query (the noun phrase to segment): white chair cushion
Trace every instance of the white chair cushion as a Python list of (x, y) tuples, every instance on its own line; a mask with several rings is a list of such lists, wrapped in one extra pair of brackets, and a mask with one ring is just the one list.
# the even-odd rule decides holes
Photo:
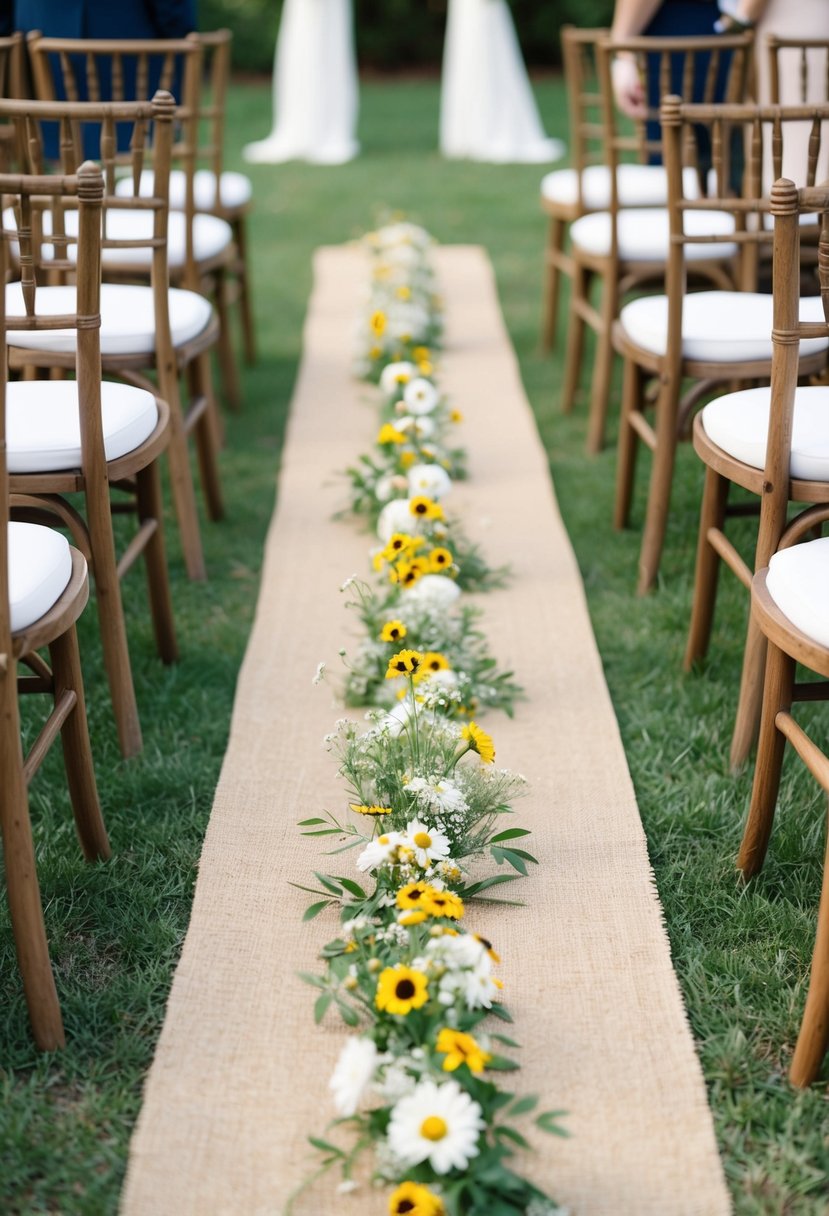
[(12, 521), (8, 525), (8, 555), (10, 620), (12, 633), (23, 630), (38, 620), (50, 610), (68, 585), (71, 576), (72, 558), (69, 543), (62, 534), (51, 528), (41, 525)]
[[(771, 394), (771, 389), (767, 386), (744, 390), (724, 395), (708, 403), (701, 412), (702, 422), (706, 433), (721, 449), (754, 468), (763, 469), (765, 465)], [(829, 386), (808, 386), (796, 388), (790, 463), (791, 476), (803, 480), (829, 481)]]
[(829, 647), (829, 537), (798, 544), (774, 554), (770, 560), (766, 586), (771, 597), (779, 608), (795, 627), (822, 646)]
[[(220, 177), (220, 196), (222, 206), (231, 209), (244, 206), (251, 201), (253, 190), (251, 180), (244, 174), (233, 171), (223, 171)], [(212, 211), (216, 204), (216, 176), (211, 170), (201, 169), (194, 174), (194, 204), (198, 211)], [(173, 170), (170, 175), (169, 198), (171, 209), (184, 210), (186, 195), (186, 174), (181, 170)], [(140, 177), (139, 192), (141, 196), (148, 197), (153, 195), (153, 170), (144, 170)], [(133, 195), (132, 178), (120, 178), (116, 185), (116, 194), (120, 196)]]
[[(746, 361), (771, 360), (772, 296), (758, 293), (713, 291), (688, 294), (684, 299), (682, 353), (688, 359), (724, 363)], [(620, 322), (630, 340), (651, 353), (662, 355), (666, 350), (668, 321), (667, 297), (663, 295), (643, 296), (624, 306), (620, 313)], [(800, 303), (801, 319), (812, 322), (824, 322), (820, 297), (804, 297)], [(826, 349), (829, 341), (825, 339), (811, 339), (800, 342), (800, 352), (803, 357)]]
[[(669, 222), (667, 209), (659, 208), (622, 210), (618, 215), (617, 228), (620, 257), (629, 261), (663, 262), (667, 260), (669, 245)], [(583, 216), (572, 224), (570, 232), (573, 245), (596, 256), (608, 256), (611, 248), (612, 220), (610, 213), (602, 211)], [(728, 213), (716, 211), (690, 211), (685, 216), (685, 230), (688, 235), (730, 236), (734, 231), (734, 217)], [(686, 244), (685, 251), (687, 260), (722, 259), (733, 257), (737, 251), (736, 243), (719, 243), (713, 244)]]
[[(195, 258), (199, 261), (212, 259), (228, 248), (233, 240), (232, 230), (227, 222), (215, 216), (199, 213), (193, 218), (193, 245)], [(133, 210), (109, 210), (106, 216), (106, 234), (109, 239), (151, 239), (154, 218), (152, 212)], [(186, 224), (183, 212), (170, 212), (168, 226), (168, 263), (171, 269), (179, 269), (184, 266), (186, 253)], [(147, 246), (134, 248), (119, 249), (103, 248), (102, 263), (150, 268), (153, 250)], [(68, 236), (76, 236), (78, 228), (78, 211), (66, 211), (65, 216), (65, 230)], [(43, 215), (43, 232), (46, 237), (51, 233), (51, 215), (47, 210)], [(4, 222), (7, 229), (14, 226), (14, 214), (10, 208), (4, 212)], [(73, 242), (67, 246), (66, 256), (74, 261), (77, 255), (77, 244)], [(55, 256), (49, 245), (45, 244), (42, 248), (43, 257)], [(17, 248), (15, 243), (12, 250), (17, 254)]]
[[(619, 165), (617, 172), (617, 184), (620, 205), (627, 207), (666, 206), (668, 196), (666, 171), (661, 165), (626, 164)], [(590, 210), (606, 210), (610, 205), (610, 171), (606, 165), (590, 165), (582, 171), (582, 193), (583, 205)], [(578, 174), (574, 168), (554, 171), (545, 175), (541, 183), (541, 195), (548, 200), (568, 207), (578, 204)], [(685, 198), (697, 198), (699, 193), (698, 180), (694, 169), (686, 168), (683, 172)]]
[[(101, 290), (101, 351), (106, 355), (152, 354), (155, 349), (155, 317), (151, 287), (117, 284), (103, 284)], [(173, 344), (178, 347), (193, 339), (205, 329), (211, 319), (212, 307), (208, 300), (194, 292), (171, 288), (168, 293), (170, 320)], [(8, 334), (9, 345), (23, 348), (59, 352), (75, 351), (75, 330), (38, 331), (13, 331)], [(39, 315), (59, 315), (75, 313), (76, 295), (74, 286), (37, 287), (36, 308)], [(6, 308), (8, 317), (26, 316), (20, 282), (6, 285)]]
[[(6, 412), (8, 469), (12, 473), (44, 472), (80, 468), (81, 448), (77, 384), (73, 381), (19, 381), (7, 385)], [(115, 382), (103, 381), (101, 409), (106, 460), (113, 460), (135, 449), (149, 437), (158, 422), (157, 404), (153, 394), (145, 390)]]

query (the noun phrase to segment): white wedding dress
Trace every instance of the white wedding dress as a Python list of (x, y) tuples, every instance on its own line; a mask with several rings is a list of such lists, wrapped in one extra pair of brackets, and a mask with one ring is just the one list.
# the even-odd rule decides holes
[(499, 163), (546, 162), (560, 159), (566, 150), (561, 142), (545, 136), (522, 56), (511, 15), (506, 0), (449, 0), (443, 62), (440, 123), (440, 150), (446, 157)]
[(274, 119), (272, 132), (267, 138), (247, 145), (243, 151), (244, 158), (250, 163), (277, 163), (295, 158), (323, 164), (342, 164), (354, 158), (359, 150), (356, 134), (358, 107), (358, 87), (351, 0), (285, 0), (276, 45), (273, 82)]

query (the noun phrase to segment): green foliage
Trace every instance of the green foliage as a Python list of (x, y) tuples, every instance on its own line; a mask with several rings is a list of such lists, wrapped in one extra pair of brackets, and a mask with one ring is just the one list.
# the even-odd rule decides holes
[[(448, 0), (354, 0), (356, 40), (360, 67), (384, 71), (404, 71), (423, 68), (433, 69), (440, 65)], [(608, 24), (612, 14), (613, 0), (509, 0), (524, 55), (530, 66), (549, 67), (560, 63), (559, 29), (567, 23), (587, 26)], [(237, 70), (249, 72), (271, 71), (281, 3), (273, 0), (199, 0), (199, 23), (202, 30), (227, 26), (234, 31), (234, 63)]]

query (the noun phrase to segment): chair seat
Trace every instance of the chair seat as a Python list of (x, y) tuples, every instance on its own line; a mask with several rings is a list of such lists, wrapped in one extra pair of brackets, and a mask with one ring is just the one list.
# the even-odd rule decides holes
[[(619, 213), (617, 223), (619, 254), (623, 260), (661, 263), (667, 260), (669, 245), (669, 219), (667, 210), (660, 208), (630, 208)], [(571, 225), (571, 239), (573, 246), (596, 256), (609, 256), (611, 251), (612, 217), (610, 213), (603, 211), (585, 215)], [(719, 211), (691, 211), (685, 215), (685, 230), (688, 235), (730, 236), (734, 231), (734, 219), (732, 215)], [(736, 243), (717, 242), (710, 244), (686, 244), (685, 251), (687, 260), (722, 259), (733, 257), (737, 251)]]
[[(77, 384), (73, 381), (21, 381), (8, 384), (6, 398), (7, 457), (9, 473), (45, 472), (81, 468), (81, 446)], [(106, 460), (113, 460), (135, 449), (151, 435), (157, 424), (158, 414), (156, 400), (152, 393), (136, 387), (104, 380), (101, 387), (101, 410)]]
[[(722, 450), (752, 467), (763, 470), (765, 463), (771, 392), (767, 386), (744, 390), (722, 396), (708, 403), (701, 412), (702, 423), (706, 433)], [(804, 386), (796, 389), (791, 445), (790, 472), (793, 478), (810, 481), (829, 481), (829, 386)]]
[(793, 546), (774, 554), (770, 560), (766, 585), (769, 594), (777, 606), (795, 627), (816, 643), (829, 648), (829, 536)]
[[(620, 206), (629, 207), (666, 206), (668, 197), (667, 176), (664, 167), (659, 165), (623, 164), (617, 168), (617, 186)], [(590, 165), (582, 171), (582, 203), (589, 210), (605, 210), (611, 206), (610, 171), (606, 165)], [(577, 169), (559, 169), (545, 175), (541, 183), (541, 196), (548, 201), (565, 206), (575, 206), (579, 200)], [(699, 193), (697, 176), (693, 169), (685, 168), (684, 173), (684, 192), (686, 198), (697, 198)]]
[(63, 535), (50, 527), (11, 520), (8, 524), (8, 558), (10, 621), (12, 633), (26, 629), (49, 611), (59, 598), (69, 583), (72, 570), (72, 558), (69, 543)]
[[(713, 291), (688, 294), (684, 299), (682, 326), (682, 354), (685, 359), (720, 363), (770, 361), (772, 351), (772, 296), (758, 293)], [(666, 350), (668, 326), (667, 296), (662, 295), (642, 296), (624, 306), (620, 313), (620, 324), (627, 337), (636, 345), (653, 354), (664, 355)], [(823, 312), (820, 297), (804, 297), (800, 303), (800, 317), (806, 321), (823, 322)], [(829, 339), (806, 339), (800, 343), (801, 357), (827, 349)]]
[[(220, 176), (220, 206), (231, 210), (243, 207), (251, 201), (253, 191), (252, 182), (245, 174), (233, 171), (223, 171)], [(197, 211), (211, 212), (216, 208), (216, 176), (212, 171), (204, 169), (194, 173), (194, 203)], [(169, 190), (170, 207), (174, 210), (184, 210), (186, 194), (186, 174), (181, 170), (173, 170), (170, 175)], [(153, 174), (151, 170), (144, 170), (141, 175), (139, 188), (140, 196), (148, 197), (153, 195)], [(133, 194), (131, 177), (117, 181), (115, 192), (119, 197)]]
[[(106, 283), (101, 287), (101, 350), (103, 355), (152, 355), (156, 347), (155, 319), (152, 289), (148, 286)], [(168, 293), (171, 331), (174, 347), (180, 347), (202, 333), (212, 319), (211, 303), (199, 294), (181, 289), (171, 288)], [(66, 353), (75, 351), (75, 330), (15, 331), (9, 334), (10, 345), (27, 349)], [(64, 315), (74, 313), (76, 308), (76, 290), (70, 286), (37, 287), (36, 304), (38, 315)], [(6, 307), (8, 318), (26, 316), (20, 282), (6, 285)]]

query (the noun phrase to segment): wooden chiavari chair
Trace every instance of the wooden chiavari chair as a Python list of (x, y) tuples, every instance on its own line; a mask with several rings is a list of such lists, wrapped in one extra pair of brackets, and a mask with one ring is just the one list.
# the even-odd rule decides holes
[[(35, 1041), (40, 1048), (51, 1051), (65, 1044), (61, 1013), (50, 963), (41, 903), (28, 801), (28, 787), (57, 736), (61, 737), (68, 790), (82, 849), (88, 860), (108, 858), (110, 849), (100, 809), (88, 734), (84, 695), (75, 624), (88, 600), (87, 565), (82, 554), (59, 533), (40, 524), (9, 522), (10, 498), (6, 464), (6, 361), (0, 373), (0, 775), (0, 818), (8, 900), (21, 975)], [(0, 195), (10, 198), (28, 216), (35, 196), (55, 201), (69, 200), (79, 209), (80, 247), (77, 313), (41, 323), (65, 326), (79, 324), (79, 347), (90, 352), (79, 356), (79, 367), (94, 364), (96, 298), (103, 180), (97, 167), (86, 163), (75, 176), (42, 178), (0, 176)], [(22, 755), (18, 694), (50, 693), (54, 706), (27, 756)], [(5, 239), (0, 242), (0, 271), (5, 279), (8, 251)], [(0, 295), (0, 327), (5, 328), (5, 306)], [(39, 652), (48, 647), (49, 663)], [(18, 664), (30, 673), (18, 676)]]

